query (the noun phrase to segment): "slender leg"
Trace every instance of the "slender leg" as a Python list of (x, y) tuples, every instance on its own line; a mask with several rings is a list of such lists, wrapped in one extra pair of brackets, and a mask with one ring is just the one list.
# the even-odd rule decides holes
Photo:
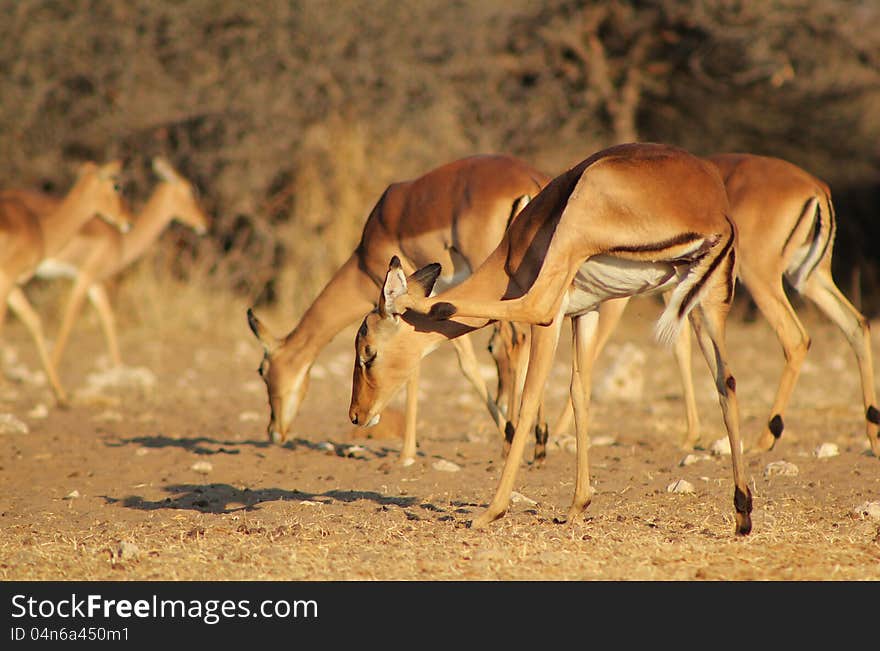
[(693, 449), (699, 441), (700, 435), (699, 418), (695, 396), (691, 362), (692, 356), (692, 345), (690, 331), (688, 327), (682, 327), (675, 344), (674, 352), (679, 371), (685, 404), (687, 427), (686, 435), (682, 443), (683, 449)]
[(870, 330), (867, 319), (847, 300), (834, 283), (829, 270), (825, 266), (818, 268), (808, 281), (804, 293), (842, 330), (854, 352), (859, 366), (866, 420), (866, 433), (874, 455), (880, 457), (880, 432), (880, 412), (877, 407), (874, 380)]
[(89, 290), (88, 295), (98, 314), (104, 333), (107, 344), (110, 357), (113, 365), (119, 367), (122, 363), (118, 341), (114, 315), (112, 307), (104, 285), (100, 282), (92, 284)]
[(718, 303), (707, 306), (705, 300), (694, 311), (700, 310), (705, 333), (710, 345), (701, 347), (707, 362), (714, 375), (721, 408), (731, 448), (731, 455), (735, 486), (734, 499), (737, 534), (746, 535), (751, 531), (752, 496), (746, 481), (739, 429), (738, 403), (736, 397), (736, 382), (728, 366), (724, 332), (725, 328), (725, 319), (728, 305)]
[[(796, 315), (784, 292), (780, 275), (770, 276), (766, 273), (755, 273), (743, 265), (740, 272), (743, 282), (748, 287), (754, 301), (776, 334), (784, 352), (785, 364), (768, 421), (755, 446), (757, 450), (768, 450), (772, 448), (781, 435), (784, 427), (784, 412), (788, 404), (810, 344), (810, 337)], [(768, 277), (774, 278), (771, 282), (762, 281)]]
[(420, 365), (416, 365), (415, 369), (407, 382), (406, 389), (406, 407), (404, 437), (403, 446), (400, 455), (400, 463), (405, 466), (411, 465), (415, 461), (416, 451), (416, 423), (418, 400), (418, 389), (420, 370)]
[(20, 287), (15, 286), (10, 292), (7, 299), (9, 305), (28, 329), (37, 347), (38, 353), (59, 406), (66, 406), (67, 396), (57, 376), (55, 369), (50, 360), (45, 343), (45, 338), (40, 318), (28, 301)]
[(590, 401), (592, 368), (594, 364), (597, 344), (597, 330), (599, 314), (596, 310), (572, 319), (573, 343), (573, 369), (570, 390), (574, 414), (577, 444), (576, 483), (573, 500), (568, 512), (566, 520), (571, 523), (585, 510), (591, 501), (592, 493), (589, 478), (589, 452), (588, 418)]
[[(599, 307), (599, 317), (596, 335), (595, 357), (599, 356), (619, 323), (631, 297), (614, 298), (602, 302)], [(567, 431), (571, 427), (573, 416), (573, 407), (569, 397), (552, 430), (557, 434)]]
[(495, 496), (487, 509), (470, 524), (474, 528), (481, 528), (504, 514), (508, 507), (517, 471), (522, 460), (528, 434), (534, 423), (545, 385), (554, 357), (563, 319), (563, 313), (561, 309), (549, 326), (533, 326), (531, 332), (531, 348), (526, 379), (516, 426), (512, 442)]
[(491, 397), (485, 381), (480, 373), (479, 366), (470, 337), (466, 335), (452, 340), (458, 355), (460, 368), (477, 392), (489, 411), (492, 418), (501, 433), (505, 432), (506, 420)]
[(57, 333), (52, 353), (52, 362), (54, 366), (58, 367), (65, 348), (74, 325), (80, 313), (86, 297), (91, 279), (80, 273), (75, 280), (67, 301), (61, 324)]

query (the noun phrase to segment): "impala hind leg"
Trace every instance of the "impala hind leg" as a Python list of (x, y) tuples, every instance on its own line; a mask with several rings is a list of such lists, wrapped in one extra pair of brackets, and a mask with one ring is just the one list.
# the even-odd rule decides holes
[(783, 415), (788, 404), (803, 363), (810, 346), (810, 338), (785, 295), (780, 276), (776, 275), (773, 282), (768, 283), (758, 280), (768, 274), (755, 274), (754, 279), (748, 268), (742, 267), (741, 272), (743, 281), (748, 288), (754, 301), (776, 334), (784, 352), (785, 364), (767, 424), (755, 444), (756, 449), (764, 451), (772, 449), (782, 434), (784, 427)]
[(592, 370), (596, 354), (599, 312), (594, 311), (572, 318), (573, 356), (573, 365), (570, 392), (573, 407), (576, 435), (576, 485), (572, 503), (566, 517), (566, 522), (573, 522), (590, 504), (592, 493), (589, 477), (589, 449), (588, 420), (591, 391)]
[(714, 378), (724, 421), (728, 433), (735, 487), (734, 497), (736, 533), (743, 535), (750, 533), (751, 527), (752, 496), (746, 480), (739, 426), (738, 402), (736, 396), (736, 383), (727, 363), (728, 358), (725, 343), (725, 320), (729, 304), (717, 303), (706, 305), (705, 300), (691, 314), (695, 328), (700, 336), (701, 349)]
[(865, 410), (866, 432), (873, 454), (880, 457), (880, 413), (878, 410), (875, 393), (870, 331), (867, 319), (847, 300), (834, 283), (829, 270), (823, 266), (816, 270), (807, 283), (804, 293), (842, 330), (855, 354), (859, 368)]
[(682, 449), (692, 450), (697, 446), (700, 436), (699, 416), (696, 403), (692, 370), (692, 346), (690, 330), (688, 327), (682, 327), (675, 344), (674, 352), (682, 387), (685, 409), (687, 428), (686, 434), (681, 444)]
[(532, 340), (527, 373), (515, 430), (496, 493), (488, 508), (470, 524), (472, 528), (481, 528), (503, 515), (507, 509), (518, 469), (522, 459), (529, 432), (534, 424), (540, 403), (543, 398), (543, 390), (552, 365), (560, 332), (563, 316), (561, 311), (549, 326), (533, 326), (531, 330)]

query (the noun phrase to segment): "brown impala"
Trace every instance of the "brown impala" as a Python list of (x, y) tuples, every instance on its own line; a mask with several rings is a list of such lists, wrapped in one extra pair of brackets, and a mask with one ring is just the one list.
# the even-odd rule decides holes
[(427, 350), (444, 340), (457, 338), (497, 320), (532, 323), (530, 359), (513, 440), (494, 499), (471, 526), (480, 527), (505, 514), (529, 430), (533, 426), (565, 317), (571, 317), (574, 353), (571, 392), (576, 422), (577, 466), (575, 492), (567, 518), (570, 522), (590, 504), (592, 493), (589, 480), (587, 417), (599, 305), (607, 299), (668, 290), (672, 293), (656, 328), (660, 340), (672, 343), (686, 318), (699, 316), (711, 346), (706, 358), (712, 368), (732, 452), (736, 533), (747, 534), (751, 529), (752, 498), (743, 467), (734, 379), (727, 362), (725, 323), (734, 292), (736, 227), (728, 217), (729, 207), (724, 185), (716, 167), (678, 148), (637, 142), (600, 151), (551, 181), (522, 211), (483, 265), (459, 285), (435, 296), (429, 296), (440, 265), (429, 265), (407, 276), (398, 259), (391, 260), (376, 309), (367, 314), (357, 334), (350, 417), (353, 423), (367, 423), (384, 407)]
[[(442, 262), (444, 273), (438, 281), (442, 287), (452, 286), (470, 275), (498, 244), (510, 219), (548, 180), (546, 176), (518, 159), (501, 155), (480, 155), (458, 160), (435, 169), (418, 178), (389, 185), (367, 219), (359, 246), (330, 280), (293, 330), (281, 339), (273, 337), (250, 309), (247, 314), (251, 328), (266, 350), (259, 370), (267, 386), (270, 410), (269, 439), (284, 442), (307, 391), (309, 371), (320, 351), (344, 328), (355, 323), (375, 305), (376, 290), (381, 287), (390, 256), (397, 256), (404, 268), (412, 271), (435, 260)], [(505, 423), (485, 385), (469, 338), (454, 341), (462, 371), (477, 390), (502, 432)], [(418, 364), (410, 367), (407, 379), (406, 423), (400, 461), (409, 465), (416, 455), (415, 431), (417, 402)], [(369, 420), (376, 422), (378, 411)]]

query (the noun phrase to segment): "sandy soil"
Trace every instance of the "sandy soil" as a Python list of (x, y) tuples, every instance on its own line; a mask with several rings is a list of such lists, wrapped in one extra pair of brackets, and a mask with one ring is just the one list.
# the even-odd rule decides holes
[[(596, 495), (584, 519), (568, 526), (553, 523), (566, 509), (573, 489), (574, 457), (564, 436), (553, 436), (544, 467), (523, 466), (516, 482), (520, 496), (505, 517), (481, 532), (466, 526), (493, 495), (502, 464), (500, 442), (471, 389), (465, 385), (449, 345), (424, 361), (418, 462), (404, 469), (396, 460), (400, 443), (386, 420), (385, 438), (358, 438), (347, 420), (353, 329), (340, 335), (319, 357), (292, 442), (280, 448), (266, 442), (266, 391), (256, 372), (262, 350), (246, 328), (243, 308), (232, 308), (225, 328), (167, 328), (160, 339), (148, 327), (128, 325), (121, 330), (126, 372), (114, 375), (104, 370), (103, 342), (95, 321), (82, 320), (61, 373), (75, 400), (70, 409), (56, 409), (46, 387), (39, 385), (33, 346), (14, 318), (5, 326), (7, 380), (0, 391), (0, 411), (27, 425), (28, 432), (0, 433), (0, 579), (208, 580), (475, 580), (880, 580), (880, 522), (856, 511), (861, 504), (880, 501), (880, 462), (866, 451), (858, 376), (843, 335), (809, 309), (800, 310), (815, 341), (789, 409), (783, 441), (770, 453), (747, 454), (747, 469), (754, 496), (754, 531), (748, 538), (734, 537), (730, 457), (709, 454), (709, 445), (724, 434), (719, 411), (703, 360), (694, 359), (705, 446), (693, 465), (679, 465), (687, 453), (677, 447), (684, 422), (673, 356), (649, 338), (657, 304), (645, 299), (633, 304), (609, 352), (634, 344), (644, 355), (642, 401), (594, 400), (591, 469)], [(767, 323), (732, 320), (729, 333), (745, 438), (754, 441), (766, 416), (782, 364), (781, 352)], [(568, 350), (561, 350), (549, 389), (551, 415), (557, 414), (567, 387)], [(796, 476), (766, 475), (767, 465), (784, 460), (798, 467)], [(682, 478), (694, 486), (693, 494), (671, 493), (666, 487)], [(823, 442), (837, 445), (839, 455), (820, 459), (814, 450)], [(488, 377), (492, 377), (483, 331), (478, 338)]]

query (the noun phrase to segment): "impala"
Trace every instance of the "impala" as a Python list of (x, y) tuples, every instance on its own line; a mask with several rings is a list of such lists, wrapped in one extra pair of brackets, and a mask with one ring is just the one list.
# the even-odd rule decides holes
[(633, 143), (600, 151), (551, 181), (510, 224), (497, 248), (471, 276), (455, 287), (430, 297), (440, 264), (425, 266), (407, 277), (398, 259), (392, 258), (376, 308), (366, 315), (356, 335), (350, 418), (355, 425), (368, 423), (377, 415), (431, 347), (500, 320), (531, 323), (531, 350), (515, 431), (495, 496), (487, 509), (471, 523), (479, 528), (505, 514), (530, 427), (534, 424), (565, 316), (572, 317), (573, 369), (570, 393), (574, 404), (577, 445), (577, 469), (574, 496), (566, 519), (571, 522), (590, 504), (592, 492), (589, 482), (587, 416), (598, 316), (597, 307), (607, 299), (671, 289), (671, 297), (656, 327), (661, 342), (674, 341), (685, 317), (702, 324), (711, 346), (703, 352), (714, 378), (732, 452), (736, 533), (750, 533), (752, 501), (743, 466), (734, 378), (728, 366), (724, 329), (734, 289), (736, 228), (727, 216), (729, 205), (718, 168), (683, 151), (665, 145)]
[[(292, 331), (281, 339), (272, 336), (250, 309), (247, 322), (265, 349), (259, 372), (267, 386), (270, 414), (268, 437), (275, 442), (284, 442), (308, 389), (309, 370), (320, 352), (343, 328), (353, 324), (374, 306), (375, 289), (381, 287), (389, 257), (397, 255), (405, 269), (413, 270), (432, 261), (442, 261), (444, 272), (439, 286), (452, 286), (468, 276), (498, 244), (510, 219), (548, 180), (546, 176), (517, 159), (496, 154), (464, 158), (437, 168), (416, 179), (392, 184), (385, 191), (366, 220), (358, 247), (329, 281)], [(469, 338), (454, 341), (461, 369), (480, 395), (500, 429), (505, 423), (486, 387)], [(413, 366), (408, 377), (404, 439), (399, 459), (406, 465), (415, 460), (418, 366)]]
[[(756, 450), (770, 450), (780, 438), (784, 427), (783, 417), (810, 344), (810, 338), (785, 294), (782, 278), (799, 294), (811, 300), (844, 334), (854, 352), (860, 373), (867, 437), (874, 456), (880, 456), (880, 413), (876, 406), (869, 322), (846, 298), (834, 283), (831, 272), (833, 244), (836, 229), (835, 214), (828, 186), (802, 169), (781, 159), (747, 154), (719, 154), (708, 159), (718, 167), (724, 179), (731, 207), (731, 217), (738, 227), (739, 278), (749, 290), (756, 304), (773, 329), (783, 349), (785, 365), (767, 423), (755, 444)], [(691, 372), (691, 343), (689, 330), (682, 329), (675, 350), (684, 391), (687, 425), (684, 447), (692, 448), (699, 441), (699, 425)], [(604, 304), (600, 313), (600, 348), (618, 324), (628, 299), (624, 298)], [(499, 338), (493, 354), (497, 355), (503, 348), (512, 353), (516, 364), (526, 355), (512, 349), (518, 344), (527, 350), (527, 342)], [(568, 426), (571, 410), (567, 408), (553, 429), (559, 432)], [(499, 368), (508, 368), (512, 362), (504, 360)]]
[[(168, 224), (176, 220), (190, 227), (199, 234), (204, 234), (211, 222), (200, 206), (192, 185), (173, 168), (165, 158), (157, 157), (152, 160), (152, 168), (160, 180), (137, 217), (131, 230), (124, 233), (113, 225), (99, 218), (94, 218), (87, 222), (66, 245), (40, 264), (34, 275), (43, 278), (74, 278), (74, 284), (71, 290), (52, 352), (52, 365), (58, 368), (70, 334), (87, 296), (98, 313), (112, 363), (118, 367), (122, 364), (112, 307), (105, 284), (139, 258), (157, 239)], [(34, 213), (46, 214), (56, 207), (59, 200), (39, 193), (20, 191), (17, 195)]]
[(118, 192), (117, 178), (121, 167), (119, 160), (100, 166), (87, 162), (80, 167), (78, 178), (66, 196), (51, 211), (39, 218), (18, 198), (15, 191), (0, 193), (0, 324), (3, 319), (7, 303), (24, 323), (35, 341), (40, 358), (57, 401), (60, 405), (66, 403), (66, 395), (48, 355), (41, 320), (30, 304), (21, 288), (32, 276), (41, 262), (61, 249), (87, 221), (97, 214), (122, 228), (129, 227)]

